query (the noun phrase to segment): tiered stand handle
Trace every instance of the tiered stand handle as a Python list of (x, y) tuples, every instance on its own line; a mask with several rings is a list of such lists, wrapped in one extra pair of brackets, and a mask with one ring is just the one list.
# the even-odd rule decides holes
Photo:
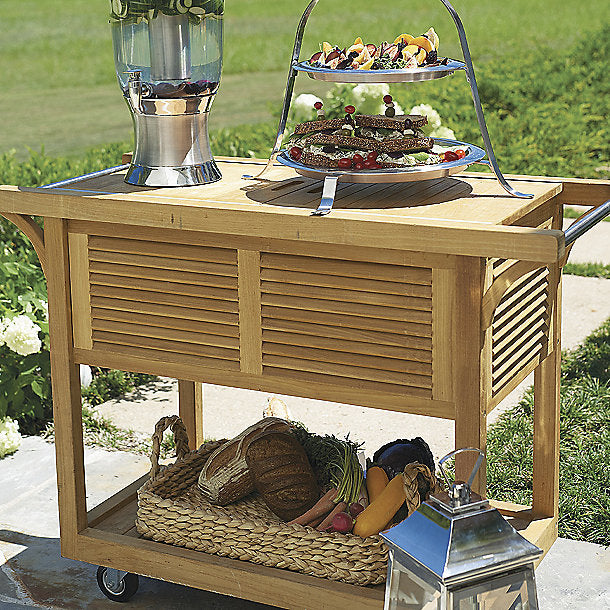
[[(447, 9), (455, 23), (459, 38), (465, 64), (457, 69), (464, 69), (470, 87), (475, 110), (488, 161), (481, 161), (482, 163), (489, 164), (502, 187), (512, 196), (520, 198), (533, 198), (532, 194), (521, 193), (508, 184), (500, 170), (495, 156), (486, 124), (481, 104), (472, 61), (463, 24), (457, 12), (447, 0), (440, 0)], [(296, 67), (299, 62), (299, 57), (305, 28), (310, 15), (319, 0), (311, 0), (301, 18), (297, 28), (279, 125), (275, 144), (267, 164), (260, 173), (255, 176), (244, 174), (243, 179), (259, 179), (267, 172), (272, 165), (280, 150), (285, 131), (288, 114), (293, 94), (295, 81), (298, 71)], [(333, 180), (333, 186), (336, 186), (336, 176), (332, 176)]]

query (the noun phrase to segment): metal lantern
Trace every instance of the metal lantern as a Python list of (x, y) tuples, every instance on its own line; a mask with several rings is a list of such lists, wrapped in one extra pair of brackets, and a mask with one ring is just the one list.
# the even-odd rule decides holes
[(221, 74), (224, 0), (111, 0), (111, 24), (117, 77), (133, 119), (135, 134), (135, 147), (132, 161), (125, 179), (127, 183), (149, 186), (181, 186), (203, 184), (219, 180), (221, 176), (212, 156), (208, 136), (207, 117), (219, 84)]
[(441, 492), (434, 494), (408, 518), (382, 535), (389, 548), (389, 561), (384, 610), (538, 610), (534, 573), (534, 562), (543, 552), (524, 538), (484, 499), (469, 489), (485, 455), (480, 450), (469, 448), (454, 451), (439, 461), (439, 469), (447, 482), (447, 476), (441, 465), (449, 458), (464, 451), (478, 451), (479, 456), (468, 482), (448, 484), (449, 493)]

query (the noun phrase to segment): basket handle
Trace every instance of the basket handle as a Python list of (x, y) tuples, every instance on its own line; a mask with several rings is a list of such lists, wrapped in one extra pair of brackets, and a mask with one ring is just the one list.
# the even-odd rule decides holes
[(164, 431), (170, 427), (173, 433), (176, 447), (176, 458), (179, 460), (185, 457), (190, 451), (188, 434), (182, 419), (177, 415), (162, 417), (157, 423), (152, 437), (151, 464), (150, 479), (154, 479), (160, 471), (159, 459), (161, 443)]

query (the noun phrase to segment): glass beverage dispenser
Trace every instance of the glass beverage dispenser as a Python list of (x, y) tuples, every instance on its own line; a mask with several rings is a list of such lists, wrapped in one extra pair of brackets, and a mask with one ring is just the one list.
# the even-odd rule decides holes
[(135, 147), (131, 164), (125, 179), (130, 184), (150, 186), (180, 186), (204, 184), (219, 180), (221, 176), (210, 151), (207, 121), (209, 111), (221, 79), (224, 0), (111, 0), (111, 24), (117, 77), (133, 119), (135, 134)]

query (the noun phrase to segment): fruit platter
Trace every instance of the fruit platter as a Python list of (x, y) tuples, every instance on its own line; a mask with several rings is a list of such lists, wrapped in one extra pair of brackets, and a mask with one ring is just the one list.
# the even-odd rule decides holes
[(462, 171), (469, 165), (480, 161), (485, 155), (485, 151), (474, 145), (450, 139), (426, 137), (422, 129), (427, 124), (427, 117), (420, 115), (396, 115), (393, 99), (389, 94), (382, 99), (386, 109), (384, 115), (368, 115), (356, 114), (354, 105), (345, 106), (345, 117), (327, 119), (324, 114), (323, 105), (319, 100), (314, 106), (318, 119), (298, 124), (289, 139), (287, 148), (279, 154), (278, 161), (307, 177), (322, 179), (329, 175), (338, 177), (341, 181), (355, 183), (400, 182), (427, 180), (451, 175)]
[(335, 82), (370, 83), (399, 82), (409, 82), (429, 80), (443, 77), (465, 68), (465, 63), (445, 57), (441, 58), (438, 54), (439, 38), (432, 26), (426, 33), (416, 37), (406, 33), (400, 34), (391, 42), (385, 41), (378, 44), (372, 43), (364, 43), (361, 37), (357, 37), (352, 45), (342, 48), (325, 41), (320, 46), (320, 51), (314, 53), (310, 59), (296, 64), (295, 70), (305, 72), (312, 79)]

